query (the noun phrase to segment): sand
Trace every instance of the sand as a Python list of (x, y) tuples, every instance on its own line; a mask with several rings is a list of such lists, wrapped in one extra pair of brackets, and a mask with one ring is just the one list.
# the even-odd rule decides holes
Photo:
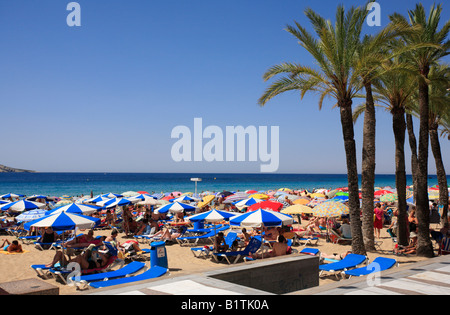
[[(35, 248), (33, 244), (27, 245), (21, 244), (26, 253), (9, 255), (0, 254), (0, 283), (31, 278), (37, 278), (37, 274), (30, 266), (34, 264), (45, 264), (50, 262), (55, 254), (55, 250), (48, 250), (42, 251)], [(228, 268), (228, 264), (222, 262), (218, 263), (211, 259), (195, 258), (188, 245), (182, 247), (177, 243), (166, 245), (170, 274), (163, 277), (175, 277), (188, 274), (199, 273), (210, 270)], [(402, 266), (426, 259), (422, 257), (412, 256), (407, 257), (403, 256), (395, 256), (392, 252), (394, 245), (391, 239), (384, 229), (379, 240), (383, 242), (381, 245), (381, 251), (369, 252), (368, 256), (371, 261), (376, 257), (381, 256), (395, 258)], [(320, 239), (317, 246), (313, 245), (308, 245), (308, 247), (315, 247), (319, 248), (321, 252), (328, 254), (339, 253), (343, 253), (351, 249), (351, 245), (327, 243), (324, 239)], [(79, 293), (75, 287), (64, 285), (52, 278), (43, 281), (59, 286), (62, 295)], [(320, 280), (320, 285), (332, 282), (337, 281), (335, 277), (325, 277)], [(96, 230), (94, 235), (109, 235), (111, 230)], [(16, 237), (1, 235), (0, 239), (7, 239), (11, 242)], [(119, 242), (123, 242), (128, 239), (123, 238), (123, 233), (119, 233)], [(300, 251), (306, 246), (297, 245), (292, 248)], [(140, 248), (150, 248), (149, 244), (142, 244)], [(276, 257), (268, 259), (278, 259)], [(245, 263), (241, 261), (237, 264)]]

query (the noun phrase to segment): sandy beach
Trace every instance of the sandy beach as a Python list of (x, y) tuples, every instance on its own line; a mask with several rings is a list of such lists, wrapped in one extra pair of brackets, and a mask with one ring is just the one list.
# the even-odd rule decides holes
[[(30, 266), (34, 264), (43, 264), (51, 262), (56, 250), (38, 250), (33, 244), (27, 245), (22, 245), (25, 252), (20, 254), (4, 254), (0, 255), (0, 283), (31, 278), (38, 278), (35, 272)], [(182, 275), (199, 273), (210, 270), (228, 268), (228, 264), (223, 262), (218, 263), (211, 259), (195, 258), (188, 246), (181, 246), (177, 243), (166, 245), (170, 274), (162, 277), (176, 277)], [(399, 263), (402, 266), (426, 259), (422, 257), (418, 257), (414, 255), (407, 257), (394, 255), (392, 251), (394, 244), (384, 228), (379, 240), (383, 242), (381, 245), (381, 251), (369, 252), (368, 256), (371, 261), (376, 257), (381, 256), (395, 258)], [(316, 247), (322, 252), (328, 254), (339, 253), (343, 253), (351, 249), (351, 245), (327, 243), (322, 237), (317, 246), (313, 245), (308, 245), (308, 247)], [(53, 278), (43, 280), (59, 287), (61, 295), (79, 294), (79, 290), (72, 286), (64, 285)], [(320, 279), (320, 285), (332, 282), (337, 281), (335, 277), (325, 277)], [(111, 230), (96, 230), (94, 235), (109, 235)], [(123, 238), (124, 234), (120, 233), (118, 237), (119, 242), (123, 242), (131, 238)], [(15, 237), (2, 235), (1, 239), (7, 239), (11, 242)], [(300, 251), (306, 246), (297, 245), (292, 248)], [(150, 248), (149, 244), (142, 244), (140, 248)], [(245, 264), (241, 260), (238, 264)], [(278, 259), (276, 258), (265, 258), (267, 259)], [(254, 262), (244, 262), (250, 264)], [(291, 255), (299, 255), (295, 253)]]

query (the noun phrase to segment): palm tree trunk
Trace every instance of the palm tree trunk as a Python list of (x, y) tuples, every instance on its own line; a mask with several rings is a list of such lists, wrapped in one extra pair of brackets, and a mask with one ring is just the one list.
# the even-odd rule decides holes
[(393, 119), (393, 129), (395, 140), (395, 164), (396, 184), (398, 199), (398, 244), (405, 246), (408, 245), (407, 211), (406, 196), (406, 172), (404, 148), (405, 144), (405, 133), (406, 127), (404, 109), (399, 107), (392, 109)]
[[(434, 255), (433, 248), (430, 236), (429, 225), (430, 220), (429, 215), (428, 182), (428, 160), (429, 138), (429, 104), (428, 85), (422, 78), (419, 82), (419, 108), (420, 120), (418, 158), (418, 169), (416, 201), (416, 215), (418, 223), (417, 255), (423, 257), (433, 257)], [(423, 69), (422, 74), (427, 77), (429, 70)]]
[(446, 221), (447, 223), (448, 203), (449, 199), (448, 194), (447, 178), (445, 168), (442, 159), (441, 151), (438, 132), (438, 128), (437, 124), (430, 127), (430, 142), (433, 155), (435, 160), (437, 177), (439, 186), (439, 204), (443, 206), (443, 213), (441, 218), (441, 222), (442, 226)]
[(418, 166), (417, 145), (416, 136), (415, 138), (413, 123), (412, 115), (410, 114), (406, 114), (406, 124), (408, 132), (409, 143), (411, 151), (411, 169), (413, 181), (414, 199), (415, 200), (416, 200), (417, 180), (418, 175), (417, 172)]
[(357, 170), (356, 147), (354, 136), (354, 131), (352, 113), (352, 99), (345, 99), (343, 100), (338, 100), (338, 104), (340, 109), (341, 122), (345, 148), (347, 169), (349, 200), (349, 208), (350, 220), (352, 235), (352, 252), (356, 254), (366, 255), (361, 226), (359, 196), (359, 182)]
[(362, 179), (361, 183), (362, 191), (362, 229), (364, 242), (366, 251), (371, 251), (375, 250), (374, 241), (374, 227), (373, 223), (374, 213), (374, 193), (375, 171), (375, 139), (376, 119), (374, 102), (372, 92), (371, 82), (365, 82), (366, 98), (366, 104), (364, 116), (363, 137), (362, 162)]

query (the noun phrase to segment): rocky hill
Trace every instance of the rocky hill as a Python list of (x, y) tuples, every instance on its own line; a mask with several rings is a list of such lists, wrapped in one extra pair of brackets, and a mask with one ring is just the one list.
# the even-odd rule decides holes
[(7, 173), (16, 172), (23, 172), (32, 173), (36, 171), (21, 169), (19, 169), (6, 166), (0, 164), (0, 173), (2, 173), (9, 172)]

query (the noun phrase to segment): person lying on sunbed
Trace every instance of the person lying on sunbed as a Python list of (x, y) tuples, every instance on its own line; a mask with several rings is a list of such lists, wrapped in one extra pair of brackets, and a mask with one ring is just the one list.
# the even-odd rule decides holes
[(256, 259), (266, 257), (266, 258), (286, 255), (288, 252), (288, 246), (286, 240), (283, 235), (279, 235), (278, 238), (277, 242), (272, 245), (272, 249), (273, 250), (268, 253), (264, 253), (258, 254), (256, 253), (252, 255), (252, 258)]
[(61, 251), (57, 251), (51, 263), (44, 265), (47, 267), (54, 267), (56, 263), (60, 263), (64, 267), (68, 265), (69, 263), (73, 262), (78, 263), (82, 270), (86, 270), (100, 268), (104, 267), (108, 263), (109, 257), (110, 257), (108, 253), (101, 253), (94, 249), (96, 245), (92, 244), (82, 253), (70, 259), (64, 255)]

